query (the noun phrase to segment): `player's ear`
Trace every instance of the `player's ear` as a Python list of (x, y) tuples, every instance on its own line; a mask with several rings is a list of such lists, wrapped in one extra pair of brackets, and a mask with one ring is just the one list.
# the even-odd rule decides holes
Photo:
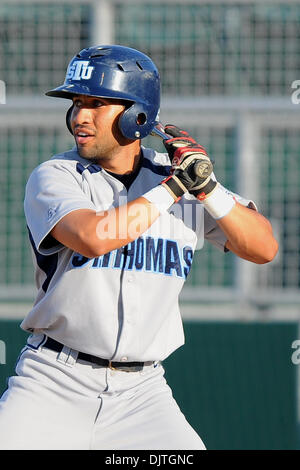
[(73, 132), (71, 126), (71, 115), (73, 110), (74, 104), (72, 104), (70, 108), (68, 110), (66, 114), (66, 124), (68, 129), (73, 136)]

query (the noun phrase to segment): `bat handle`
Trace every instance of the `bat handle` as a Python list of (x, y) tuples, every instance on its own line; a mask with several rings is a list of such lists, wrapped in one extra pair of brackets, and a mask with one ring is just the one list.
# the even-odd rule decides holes
[(153, 129), (150, 134), (151, 135), (159, 138), (163, 140), (167, 140), (171, 138), (171, 136), (166, 133), (165, 133), (163, 124), (160, 122), (158, 122)]
[[(209, 161), (203, 160), (205, 161), (196, 162), (194, 165), (194, 172), (196, 176), (203, 178), (207, 178), (211, 173), (213, 169), (213, 165), (211, 161)], [(151, 132), (150, 134), (163, 140), (167, 140), (171, 138), (171, 136), (166, 133), (165, 133), (163, 124), (160, 122), (158, 122)]]

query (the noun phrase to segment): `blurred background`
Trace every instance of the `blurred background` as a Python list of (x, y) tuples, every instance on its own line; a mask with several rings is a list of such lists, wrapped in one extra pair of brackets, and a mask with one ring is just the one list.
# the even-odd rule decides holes
[[(100, 44), (120, 44), (139, 49), (152, 57), (160, 70), (162, 83), (161, 121), (186, 128), (204, 146), (215, 161), (215, 172), (219, 180), (229, 188), (255, 201), (260, 211), (271, 220), (280, 246), (276, 260), (265, 266), (258, 266), (236, 258), (230, 253), (225, 255), (207, 244), (195, 257), (192, 270), (180, 296), (187, 344), (174, 353), (165, 363), (168, 380), (184, 413), (210, 449), (300, 449), (300, 368), (295, 341), (299, 339), (300, 303), (300, 104), (292, 103), (293, 83), (300, 78), (300, 1), (286, 0), (219, 1), (131, 0), (34, 0), (0, 0), (0, 79), (6, 85), (6, 100), (0, 102), (0, 393), (5, 389), (7, 377), (13, 372), (16, 359), (27, 335), (18, 326), (31, 307), (35, 294), (32, 263), (23, 211), (24, 186), (33, 168), (54, 154), (74, 146), (65, 124), (65, 114), (70, 102), (44, 97), (45, 91), (63, 83), (68, 61), (83, 47)], [(148, 136), (143, 143), (162, 150), (159, 140)]]

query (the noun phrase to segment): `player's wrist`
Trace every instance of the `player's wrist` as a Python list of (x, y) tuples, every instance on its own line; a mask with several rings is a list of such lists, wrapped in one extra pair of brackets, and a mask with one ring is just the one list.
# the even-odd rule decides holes
[(173, 202), (178, 202), (184, 194), (184, 193), (188, 191), (188, 189), (180, 178), (174, 174), (172, 175), (171, 175), (165, 179), (160, 183), (171, 196), (173, 198)]
[(209, 177), (201, 186), (195, 189), (190, 189), (190, 193), (194, 195), (198, 200), (203, 201), (214, 191), (217, 185), (217, 181)]
[(172, 195), (166, 189), (162, 184), (159, 184), (159, 185), (155, 187), (146, 193), (141, 197), (143, 197), (156, 206), (160, 213), (164, 213), (165, 212), (173, 205), (175, 201)]
[(216, 181), (214, 187), (208, 194), (200, 193), (197, 195), (197, 199), (203, 204), (205, 208), (212, 217), (217, 220), (222, 218), (229, 214), (229, 213), (235, 205), (236, 203), (234, 196), (222, 186), (218, 183)]

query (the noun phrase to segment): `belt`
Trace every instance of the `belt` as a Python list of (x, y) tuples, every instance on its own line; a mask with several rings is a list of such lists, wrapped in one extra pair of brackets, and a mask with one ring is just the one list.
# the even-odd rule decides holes
[[(132, 368), (133, 371), (140, 370), (145, 366), (154, 364), (154, 361), (140, 362), (119, 362), (101, 358), (87, 353), (79, 352), (77, 359), (79, 359), (93, 363), (100, 366), (107, 367), (114, 369), (128, 369)], [(64, 347), (64, 345), (57, 341), (49, 337), (48, 337), (46, 341), (42, 346), (57, 352), (61, 352)]]

